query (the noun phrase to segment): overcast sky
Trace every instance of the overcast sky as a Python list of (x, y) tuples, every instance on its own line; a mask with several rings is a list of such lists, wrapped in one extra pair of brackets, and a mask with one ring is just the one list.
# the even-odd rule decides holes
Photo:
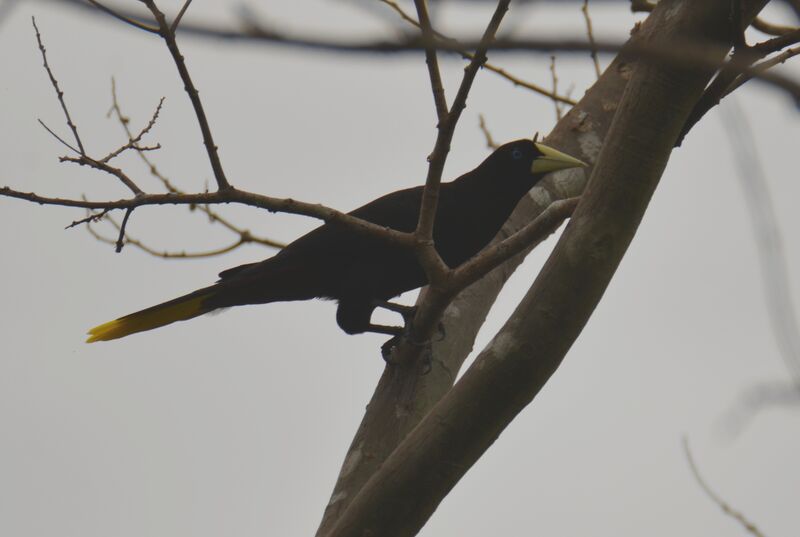
[[(84, 213), (0, 198), (0, 336), (0, 534), (15, 537), (308, 536), (314, 533), (359, 420), (382, 369), (379, 335), (347, 336), (335, 324), (335, 304), (315, 301), (239, 308), (108, 343), (84, 345), (87, 328), (209, 284), (221, 269), (272, 255), (257, 245), (206, 260), (159, 260), (129, 246), (119, 255), (81, 229), (63, 229)], [(721, 115), (725, 106), (708, 115), (673, 156), (634, 242), (592, 319), (549, 384), (448, 496), (420, 535), (428, 537), (502, 535), (743, 535), (743, 530), (706, 498), (691, 476), (680, 444), (688, 434), (697, 463), (712, 486), (770, 537), (797, 535), (800, 491), (800, 406), (769, 406), (734, 434), (725, 425), (746, 394), (765, 384), (789, 382), (768, 322), (754, 238)], [(240, 188), (350, 209), (389, 191), (422, 183), (435, 134), (434, 109), (422, 56), (346, 56), (185, 38), (180, 42), (210, 118), (229, 179)], [(0, 184), (51, 195), (115, 198), (127, 192), (106, 175), (57, 162), (64, 149), (35, 122), (39, 117), (60, 134), (68, 133), (36, 47), (30, 17), (35, 14), (56, 73), (89, 150), (103, 155), (125, 141), (118, 124), (107, 118), (112, 74), (134, 127), (144, 124), (162, 95), (166, 104), (151, 139), (164, 147), (153, 156), (161, 170), (184, 189), (200, 191), (212, 178), (189, 104), (165, 48), (158, 39), (104, 18), (39, 3), (21, 2), (0, 27)], [(736, 97), (752, 126), (783, 235), (790, 276), (800, 268), (797, 155), (800, 117), (784, 94), (750, 83)], [(457, 131), (445, 175), (451, 178), (471, 169), (488, 154), (476, 118), (483, 113), (496, 140), (505, 141), (551, 130), (555, 120), (551, 102), (482, 71)], [(394, 14), (380, 5), (364, 10), (347, 1), (303, 1), (260, 5), (264, 19), (280, 28), (344, 36), (371, 35), (389, 28)], [(234, 237), (184, 208), (137, 209), (128, 232), (159, 249), (192, 250), (223, 246)], [(506, 21), (520, 36), (583, 36), (579, 5), (513, 8)], [(288, 242), (318, 224), (315, 220), (227, 206), (221, 213), (261, 234)], [(476, 346), (479, 350), (506, 318), (552, 249), (552, 239), (537, 249), (505, 289)], [(622, 2), (592, 10), (598, 36), (622, 41), (636, 19)], [(559, 85), (579, 97), (595, 76), (588, 56), (558, 58)], [(549, 57), (519, 54), (492, 59), (520, 77), (549, 84)], [(452, 7), (438, 14), (450, 31), (477, 29), (489, 14), (483, 8)], [(193, 2), (188, 17), (232, 21), (238, 1)], [(443, 62), (448, 95), (453, 95), (463, 64), (451, 58)], [(150, 191), (159, 188), (134, 158), (120, 160)], [(785, 71), (800, 77), (797, 61)], [(800, 301), (796, 280), (790, 294)], [(180, 2), (161, 2), (173, 11)]]

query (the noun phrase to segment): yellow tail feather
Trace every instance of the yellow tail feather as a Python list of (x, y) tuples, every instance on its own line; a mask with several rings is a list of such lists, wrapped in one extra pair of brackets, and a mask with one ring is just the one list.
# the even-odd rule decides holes
[(134, 313), (92, 328), (88, 332), (87, 344), (99, 341), (106, 341), (123, 337), (131, 334), (156, 328), (178, 321), (192, 318), (207, 312), (208, 308), (203, 307), (203, 302), (209, 295), (202, 295), (183, 300), (179, 299)]

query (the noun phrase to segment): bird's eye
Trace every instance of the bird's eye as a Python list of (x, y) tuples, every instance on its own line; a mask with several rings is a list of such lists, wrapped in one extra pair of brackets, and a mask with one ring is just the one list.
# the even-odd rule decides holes
[(512, 158), (517, 159), (523, 158), (522, 157), (522, 151), (519, 149), (514, 149), (511, 154)]

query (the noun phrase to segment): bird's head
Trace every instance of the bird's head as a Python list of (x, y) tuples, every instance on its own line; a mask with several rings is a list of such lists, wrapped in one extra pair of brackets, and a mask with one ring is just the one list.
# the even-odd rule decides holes
[(584, 162), (539, 142), (535, 140), (523, 139), (507, 143), (499, 147), (487, 160), (491, 160), (507, 169), (511, 169), (513, 174), (542, 176), (547, 173), (565, 169), (588, 166)]

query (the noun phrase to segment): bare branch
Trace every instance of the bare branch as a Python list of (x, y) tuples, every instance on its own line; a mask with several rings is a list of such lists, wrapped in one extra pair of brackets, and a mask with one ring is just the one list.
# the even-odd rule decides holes
[[(697, 103), (687, 121), (683, 132), (676, 142), (676, 146), (680, 146), (686, 134), (707, 112), (719, 104), (722, 99), (734, 89), (753, 77), (767, 75), (765, 68), (753, 68), (754, 63), (769, 54), (775, 52), (800, 41), (800, 28), (794, 31), (751, 46), (746, 43), (743, 30), (737, 34), (737, 40), (731, 60), (723, 65), (716, 76)], [(737, 84), (737, 79), (743, 77), (743, 81)], [(796, 102), (800, 103), (800, 96), (796, 96)], [(738, 6), (738, 2), (733, 2), (734, 6)]]
[[(51, 83), (56, 93), (59, 102), (62, 108), (67, 124), (71, 130), (78, 148), (78, 153), (84, 156), (85, 150), (76, 126), (72, 119), (64, 98), (64, 93), (60, 88), (58, 82), (53, 73), (50, 67), (47, 59), (46, 50), (43, 44), (39, 30), (36, 24), (35, 17), (31, 18), (34, 29), (39, 49), (41, 53), (43, 61), (43, 65), (49, 77)], [(55, 133), (45, 126), (52, 134), (70, 148), (73, 148), (61, 139)]]
[[(530, 90), (565, 104), (573, 105), (577, 102), (567, 96), (560, 95), (543, 87), (521, 79), (513, 75), (489, 62), (484, 62), (483, 68), (493, 72), (513, 83), (515, 86), (519, 86)], [(379, 0), (397, 12), (402, 19), (419, 28), (419, 23), (402, 9), (394, 0)], [(457, 46), (461, 46), (458, 41), (439, 32), (434, 29), (434, 34), (436, 38), (450, 42)], [(473, 60), (473, 54), (462, 48), (456, 52), (466, 59)]]
[(103, 12), (108, 14), (117, 19), (138, 29), (148, 32), (158, 34), (159, 30), (138, 20), (134, 17), (130, 15), (124, 14), (107, 6), (96, 0), (87, 0), (87, 2)]
[(175, 19), (170, 27), (170, 32), (174, 34), (179, 26), (180, 22), (187, 10), (192, 1), (193, 0), (185, 0), (185, 1)]
[(466, 100), (478, 71), (487, 58), (487, 49), (491, 44), (511, 0), (500, 0), (470, 63), (465, 69), (461, 83), (448, 113), (439, 120), (437, 138), (433, 150), (429, 158), (429, 165), (415, 237), (417, 241), (417, 251), (430, 283), (435, 286), (441, 281), (447, 268), (433, 246), (433, 226), (438, 200), (439, 187), (444, 166), (450, 148), (450, 144), (458, 121), (463, 110), (466, 106)]
[(746, 531), (755, 537), (764, 537), (760, 530), (741, 513), (733, 508), (722, 499), (719, 495), (715, 493), (702, 477), (692, 455), (689, 445), (688, 438), (684, 437), (683, 441), (683, 445), (686, 458), (693, 476), (702, 489), (711, 500), (718, 505), (721, 510), (727, 515), (738, 521)]
[[(800, 55), (800, 47), (796, 47), (787, 50), (765, 61), (753, 65), (753, 72), (763, 72), (775, 66), (783, 63), (789, 59), (798, 55)], [(734, 82), (726, 89), (723, 95), (723, 98), (727, 96), (734, 91), (753, 78), (752, 74), (742, 74), (736, 78)]]
[[(558, 83), (558, 79), (556, 71), (556, 55), (551, 56), (550, 68), (552, 84), (553, 91), (554, 95), (557, 91)], [(562, 117), (562, 112), (560, 104), (557, 100), (553, 99), (554, 109), (555, 109), (556, 121), (560, 121)]]
[(148, 124), (135, 136), (129, 136), (129, 141), (116, 150), (110, 153), (105, 157), (99, 160), (105, 164), (128, 149), (135, 149), (139, 152), (146, 150), (151, 150), (160, 148), (160, 143), (153, 147), (142, 147), (138, 145), (144, 135), (148, 133), (155, 124), (157, 120), (165, 99), (162, 96)]
[[(211, 223), (218, 223), (239, 236), (240, 243), (255, 243), (274, 248), (283, 248), (285, 244), (275, 240), (254, 235), (249, 231), (234, 224), (206, 205), (188, 205), (190, 211), (196, 209), (207, 215)], [(112, 76), (111, 83), (112, 104), (109, 114), (113, 113), (126, 134), (129, 141), (133, 141), (134, 137), (129, 125), (130, 121), (123, 113), (117, 96), (115, 80)], [(173, 185), (169, 179), (162, 174), (144, 152), (135, 147), (140, 158), (147, 167), (152, 175), (161, 182), (168, 192), (179, 194), (186, 193)], [(173, 255), (160, 255), (160, 257), (178, 258), (191, 257), (206, 257), (216, 254), (211, 253), (207, 254), (188, 255), (185, 252)], [(151, 253), (145, 245), (141, 245), (129, 240), (129, 242), (149, 253)], [(158, 254), (166, 254), (169, 252), (161, 252)], [(226, 252), (234, 248), (228, 248)], [(114, 221), (108, 218), (112, 223)]]
[(142, 194), (136, 197), (116, 200), (98, 201), (48, 197), (31, 192), (22, 192), (5, 186), (0, 188), (0, 196), (20, 199), (43, 205), (52, 205), (100, 210), (115, 210), (157, 205), (182, 205), (225, 204), (234, 203), (264, 209), (273, 212), (282, 212), (314, 217), (327, 222), (345, 226), (350, 229), (405, 247), (412, 247), (414, 243), (413, 235), (386, 228), (322, 205), (303, 202), (288, 198), (275, 198), (236, 189), (232, 187), (224, 191), (220, 191), (188, 194)]
[(126, 229), (129, 219), (134, 209), (129, 207), (126, 211), (122, 221), (122, 223), (119, 227), (119, 232), (117, 240), (115, 244), (115, 249), (116, 253), (121, 253), (124, 245)]
[[(124, 244), (133, 246), (152, 256), (167, 259), (189, 259), (213, 257), (230, 252), (249, 242), (254, 242), (240, 238), (231, 244), (226, 246), (210, 250), (194, 252), (180, 251), (160, 251), (150, 247), (141, 241), (126, 235), (124, 240)], [(105, 236), (100, 233), (90, 224), (96, 220), (90, 219), (87, 223), (86, 229), (95, 239), (103, 243), (113, 245), (117, 245), (117, 240)], [(119, 232), (121, 226), (109, 214), (100, 219), (107, 221)]]
[(50, 134), (58, 141), (63, 145), (75, 153), (80, 155), (81, 153), (80, 149), (76, 148), (63, 139), (63, 138), (56, 133), (40, 119), (37, 119), (38, 123)]
[[(99, 221), (107, 217), (107, 213), (112, 209), (105, 209), (97, 213), (93, 213), (87, 210), (88, 215), (85, 218), (73, 221), (73, 222), (65, 227), (65, 229), (69, 229), (86, 223), (88, 228), (88, 224)], [(115, 241), (111, 241), (112, 245)]]
[(485, 138), (486, 142), (488, 148), (494, 150), (498, 148), (499, 144), (495, 142), (486, 124), (483, 114), (479, 114), (479, 127), (483, 133)]
[(533, 248), (557, 230), (560, 225), (571, 216), (578, 204), (580, 198), (576, 197), (561, 200), (557, 200), (552, 203), (535, 219), (519, 231), (506, 239), (487, 248), (454, 270), (448, 281), (448, 286), (454, 295), (467, 287), (495, 268), (528, 248)]
[[(274, 28), (261, 27), (255, 22), (250, 22), (244, 29), (233, 29), (184, 21), (179, 28), (182, 32), (205, 38), (214, 38), (230, 41), (252, 41), (285, 46), (312, 51), (322, 51), (334, 53), (385, 54), (395, 54), (412, 53), (433, 47), (437, 50), (459, 53), (479, 46), (480, 41), (462, 41), (457, 44), (439, 40), (431, 44), (420, 38), (408, 38), (395, 41), (380, 39), (355, 40), (327, 39), (316, 36), (290, 35), (278, 32)], [(726, 64), (717, 59), (709, 43), (702, 41), (688, 43), (678, 39), (668, 47), (654, 47), (651, 43), (641, 42), (626, 45), (626, 51), (632, 59), (638, 57), (660, 61), (668, 61), (678, 65), (690, 64), (702, 68), (712, 65), (718, 66)], [(506, 39), (496, 39), (492, 46), (494, 54), (526, 51), (551, 54), (555, 52), (581, 54), (592, 50), (592, 46), (582, 39)], [(800, 84), (790, 78), (772, 73), (756, 73), (754, 78), (785, 91), (790, 94), (796, 103), (800, 103)], [(598, 54), (613, 54), (619, 51), (624, 43), (595, 41), (594, 48)], [(82, 0), (56, 0), (75, 7), (88, 7)], [(143, 20), (142, 15), (117, 9), (116, 11), (136, 20)], [(750, 72), (745, 68), (742, 72)]]
[(165, 41), (183, 82), (185, 90), (193, 106), (202, 134), (203, 139), (217, 185), (220, 190), (232, 188), (226, 177), (219, 158), (218, 149), (214, 141), (208, 121), (198, 92), (187, 69), (184, 58), (178, 47), (174, 33), (169, 26), (163, 13), (158, 9), (153, 0), (142, 0), (152, 14), (158, 24), (159, 34)]
[(87, 155), (81, 155), (78, 157), (63, 156), (59, 158), (59, 162), (68, 162), (77, 164), (81, 166), (88, 166), (94, 169), (107, 173), (116, 177), (137, 196), (145, 194), (132, 179), (120, 168), (114, 167), (105, 162), (99, 161), (92, 158)]
[(584, 16), (590, 48), (590, 52), (597, 78), (599, 79), (601, 75), (601, 69), (596, 49), (591, 18), (589, 13), (588, 4), (589, 0), (584, 0), (581, 10)]
[[(443, 122), (448, 113), (448, 109), (439, 67), (435, 46), (431, 45), (425, 49), (425, 55), (439, 124)], [(435, 37), (427, 9), (426, 0), (414, 0), (418, 15), (423, 38), (426, 42), (433, 43)]]

